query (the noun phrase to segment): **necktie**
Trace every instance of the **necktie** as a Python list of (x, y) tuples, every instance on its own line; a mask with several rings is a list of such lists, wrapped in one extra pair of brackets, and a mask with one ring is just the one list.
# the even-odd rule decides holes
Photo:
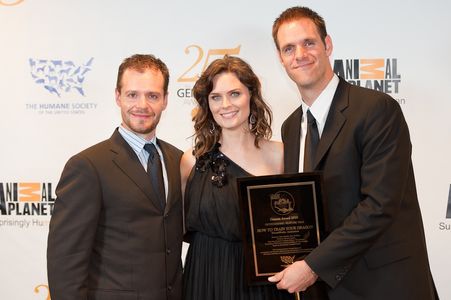
[(307, 113), (307, 132), (305, 141), (304, 164), (304, 172), (308, 172), (313, 171), (313, 165), (317, 148), (319, 141), (319, 135), (317, 126), (316, 121), (308, 108)]
[(162, 167), (160, 157), (156, 148), (154, 144), (150, 143), (144, 144), (144, 149), (149, 153), (149, 157), (147, 165), (147, 174), (149, 175), (151, 182), (153, 188), (160, 200), (163, 208), (164, 208), (166, 204), (164, 184), (163, 178)]

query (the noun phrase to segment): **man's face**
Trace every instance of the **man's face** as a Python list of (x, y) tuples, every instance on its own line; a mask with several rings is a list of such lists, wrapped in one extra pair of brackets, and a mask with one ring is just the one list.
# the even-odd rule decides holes
[(297, 85), (301, 92), (304, 90), (310, 90), (315, 91), (324, 89), (331, 78), (333, 74), (329, 60), (332, 50), (332, 41), (328, 35), (323, 42), (314, 23), (308, 17), (299, 19), (284, 23), (280, 27), (277, 34), (278, 43), (280, 47), (279, 54), (280, 59), (288, 75)]
[(139, 72), (133, 69), (126, 69), (123, 74), (121, 81), (121, 91), (116, 90), (116, 103), (121, 108), (122, 122), (123, 126), (140, 136), (148, 140), (155, 136), (155, 130), (161, 116), (162, 112), (167, 107), (167, 96), (164, 92), (164, 78), (159, 70), (151, 69), (147, 69), (143, 72)]

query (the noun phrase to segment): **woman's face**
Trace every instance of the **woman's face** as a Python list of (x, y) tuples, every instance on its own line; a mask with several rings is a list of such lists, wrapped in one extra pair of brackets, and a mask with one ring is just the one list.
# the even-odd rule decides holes
[(209, 107), (215, 121), (221, 127), (223, 132), (229, 130), (231, 131), (249, 129), (248, 120), (250, 112), (250, 94), (249, 90), (238, 78), (234, 73), (224, 72), (215, 76), (213, 80), (213, 88), (208, 97)]

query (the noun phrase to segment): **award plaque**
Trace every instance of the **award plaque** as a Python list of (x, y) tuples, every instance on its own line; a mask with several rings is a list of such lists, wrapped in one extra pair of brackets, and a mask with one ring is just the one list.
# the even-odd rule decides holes
[(279, 175), (246, 177), (237, 179), (238, 192), (240, 198), (243, 229), (243, 238), (247, 279), (249, 284), (259, 284), (268, 283), (267, 278), (282, 270), (287, 266), (298, 260), (302, 259), (319, 245), (324, 229), (322, 209), (322, 190), (321, 186), (322, 178), (321, 173), (314, 172), (312, 173), (284, 174)]

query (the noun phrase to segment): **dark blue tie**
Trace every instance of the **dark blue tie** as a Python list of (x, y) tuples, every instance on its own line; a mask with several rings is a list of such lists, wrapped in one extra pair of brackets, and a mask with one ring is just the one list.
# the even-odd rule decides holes
[(144, 145), (144, 149), (149, 153), (149, 157), (147, 165), (147, 174), (149, 175), (153, 189), (158, 196), (161, 202), (162, 207), (164, 208), (166, 204), (165, 192), (162, 168), (160, 157), (156, 148), (154, 144), (150, 143)]
[(316, 152), (319, 141), (319, 134), (315, 118), (314, 118), (309, 109), (307, 111), (307, 132), (305, 141), (304, 164), (304, 172), (309, 172), (313, 171)]

